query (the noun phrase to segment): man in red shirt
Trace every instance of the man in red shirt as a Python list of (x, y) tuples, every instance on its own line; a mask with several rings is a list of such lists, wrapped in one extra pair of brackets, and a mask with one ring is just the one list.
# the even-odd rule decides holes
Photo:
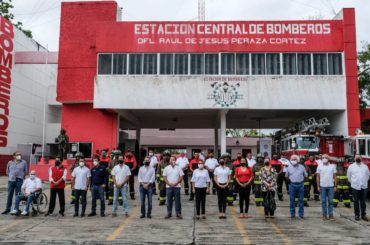
[(283, 193), (282, 188), (283, 190), (283, 185), (285, 177), (283, 173), (283, 164), (278, 160), (279, 158), (277, 154), (275, 152), (272, 156), (272, 159), (270, 160), (270, 164), (275, 170), (277, 174), (277, 185), (278, 199), (281, 201), (283, 201)]
[(135, 200), (134, 180), (134, 171), (136, 170), (137, 166), (136, 158), (135, 157), (131, 151), (132, 150), (127, 150), (124, 161), (125, 165), (126, 165), (130, 168), (131, 174), (129, 178), (129, 188), (130, 196), (132, 200)]
[[(190, 174), (189, 178), (191, 179), (192, 177), (192, 173), (193, 175), (194, 170), (198, 169), (198, 165), (200, 160), (199, 155), (200, 154), (196, 152), (195, 154), (194, 152), (194, 157), (189, 163), (189, 170)], [(195, 195), (192, 189), (193, 188), (189, 188), (191, 189), (190, 197), (189, 201), (193, 201), (194, 199), (194, 195)]]
[(237, 157), (233, 162), (233, 166), (234, 164), (235, 168), (240, 166), (240, 161), (242, 158), (242, 154), (241, 153), (237, 153)]
[(306, 163), (305, 164), (310, 170), (310, 177), (309, 175), (310, 187), (312, 184), (314, 191), (314, 197), (315, 201), (319, 201), (319, 193), (316, 178), (316, 172), (318, 165), (314, 157), (314, 155), (310, 155), (308, 160), (304, 162)]
[(45, 216), (47, 216), (53, 213), (55, 207), (56, 199), (56, 195), (58, 195), (60, 209), (59, 214), (64, 217), (65, 205), (65, 193), (64, 191), (66, 178), (67, 174), (67, 170), (62, 164), (61, 158), (56, 156), (55, 161), (55, 166), (50, 168), (49, 170), (50, 192), (50, 198), (49, 209)]

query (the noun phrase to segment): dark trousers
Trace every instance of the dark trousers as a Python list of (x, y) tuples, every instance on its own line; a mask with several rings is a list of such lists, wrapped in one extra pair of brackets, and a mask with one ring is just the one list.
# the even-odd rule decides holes
[(313, 188), (314, 196), (315, 200), (318, 200), (319, 198), (319, 193), (317, 184), (316, 175), (314, 175), (311, 181), (311, 184)]
[(104, 188), (100, 185), (92, 185), (91, 189), (92, 201), (92, 213), (96, 213), (96, 207), (97, 199), (100, 199), (100, 205), (101, 213), (102, 215), (105, 211), (105, 203), (104, 192)]
[[(281, 199), (283, 198), (283, 186), (285, 179), (286, 181), (285, 175), (284, 173), (280, 173), (282, 174), (278, 175), (277, 180), (277, 188), (278, 198)], [(288, 186), (288, 184), (285, 185)]]
[(184, 174), (183, 178), (184, 186), (185, 193), (188, 194), (189, 192), (189, 185), (188, 174), (188, 170), (184, 170)]
[(51, 188), (50, 191), (50, 200), (48, 213), (51, 214), (55, 211), (54, 210), (56, 202), (56, 196), (58, 195), (60, 209), (59, 213), (62, 214), (64, 214), (65, 208), (65, 193), (64, 188)]
[(366, 216), (366, 204), (367, 190), (369, 189), (365, 189), (357, 190), (351, 187), (354, 204), (354, 208), (355, 216), (359, 216), (364, 217)]
[(239, 201), (240, 213), (248, 213), (249, 207), (249, 198), (251, 189), (251, 185), (247, 185), (246, 187), (242, 187), (238, 185), (239, 195)]
[(214, 173), (210, 171), (209, 170), (209, 175), (211, 180), (212, 186), (212, 194), (215, 194), (216, 192), (216, 188), (217, 186), (214, 179)]
[(207, 188), (195, 188), (195, 192), (196, 206), (196, 212), (199, 217), (200, 214), (204, 215), (205, 213), (206, 194), (206, 192)]
[[(219, 212), (221, 213), (225, 213), (226, 210), (227, 196), (229, 189), (228, 187), (227, 187), (223, 189), (219, 187), (217, 187), (217, 192), (218, 202)], [(222, 183), (221, 185), (223, 185)]]
[(16, 181), (8, 181), (7, 199), (6, 208), (7, 211), (10, 211), (11, 209), (13, 197), (17, 195), (21, 192), (21, 187), (23, 183), (23, 179), (21, 179), (17, 178)]
[[(152, 207), (152, 194), (154, 189), (153, 186), (154, 184), (149, 185), (147, 189), (144, 189), (142, 185), (140, 184), (139, 190), (140, 192), (141, 210), (141, 214), (145, 216), (147, 213), (147, 215), (151, 215)], [(147, 212), (146, 214), (145, 200), (147, 196), (148, 202), (148, 207)]]
[[(267, 198), (268, 191), (264, 191), (263, 190), (262, 195), (264, 202), (264, 209), (265, 215), (268, 215), (273, 216), (274, 214), (274, 210), (270, 210), (267, 204), (268, 201)], [(272, 198), (272, 200), (275, 196), (275, 191), (269, 191), (270, 193), (270, 198)]]
[(75, 214), (78, 214), (79, 212), (80, 195), (82, 198), (82, 210), (81, 214), (85, 214), (86, 206), (86, 197), (87, 191), (85, 190), (81, 190), (75, 189), (75, 200), (74, 204), (75, 210)]
[(129, 188), (130, 196), (132, 199), (135, 195), (134, 184), (134, 174), (131, 174), (129, 178)]
[(181, 205), (180, 192), (181, 188), (179, 187), (168, 187), (170, 188), (166, 188), (167, 204), (167, 211), (168, 215), (172, 216), (173, 198), (175, 201), (175, 207), (176, 215), (181, 215)]

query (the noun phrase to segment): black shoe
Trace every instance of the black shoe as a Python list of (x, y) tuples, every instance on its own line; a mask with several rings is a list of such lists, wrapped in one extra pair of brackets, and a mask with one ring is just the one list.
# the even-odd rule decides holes
[(59, 212), (59, 216), (60, 215), (64, 217), (65, 216), (63, 212)]
[(149, 213), (147, 216), (148, 219), (151, 219), (152, 217)]
[(101, 217), (105, 217), (106, 216), (105, 213), (101, 213), (100, 215)]
[(157, 192), (154, 192), (153, 195), (158, 195)]
[(78, 217), (78, 213), (76, 213), (72, 216), (74, 217)]
[(135, 196), (131, 196), (131, 200), (135, 200)]
[(194, 198), (189, 198), (189, 201), (194, 201)]
[(351, 205), (345, 205), (346, 208), (351, 208)]
[(233, 203), (228, 203), (228, 206), (233, 206)]
[(46, 217), (50, 215), (50, 213), (48, 211), (44, 216)]
[(165, 219), (170, 219), (172, 216), (173, 215), (167, 214), (165, 217)]
[(176, 215), (177, 219), (183, 219), (182, 215), (181, 214), (177, 214), (179, 215)]
[(145, 218), (145, 215), (141, 215), (140, 218), (140, 219)]
[(359, 216), (355, 216), (355, 220), (358, 221), (360, 220), (360, 217)]
[(185, 195), (189, 195), (189, 191), (185, 191)]
[(112, 201), (111, 201), (109, 201), (107, 205), (109, 206), (114, 204), (113, 203)]
[(257, 206), (261, 206), (261, 203), (257, 202), (256, 205)]
[(159, 202), (159, 206), (164, 206), (165, 204), (165, 202), (161, 202), (163, 201)]
[(281, 197), (279, 197), (279, 201), (283, 201), (283, 198)]
[(306, 207), (309, 207), (309, 204), (308, 203), (304, 203), (305, 208)]
[(80, 216), (81, 218), (86, 216), (85, 215), (83, 212)]
[(10, 210), (6, 210), (4, 211), (0, 214), (5, 215), (11, 212), (10, 211)]
[(92, 213), (88, 214), (88, 217), (96, 216), (96, 213), (94, 212), (90, 212)]
[(370, 220), (366, 217), (368, 216), (364, 216), (363, 215), (362, 220), (368, 222)]
[(74, 203), (74, 201), (71, 201), (70, 204), (73, 205)]

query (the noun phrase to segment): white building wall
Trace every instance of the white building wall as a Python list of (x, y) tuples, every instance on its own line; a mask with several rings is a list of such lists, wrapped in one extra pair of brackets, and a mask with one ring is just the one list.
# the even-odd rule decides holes
[[(0, 154), (5, 155), (11, 154), (17, 150), (17, 144), (34, 143), (41, 144), (44, 124), (43, 123), (44, 107), (46, 111), (46, 122), (60, 122), (60, 111), (58, 114), (58, 109), (51, 108), (47, 105), (48, 99), (48, 89), (50, 85), (55, 87), (57, 76), (57, 64), (14, 64), (14, 55), (13, 58), (12, 79), (11, 88), (11, 92), (9, 104), (9, 115), (8, 142), (6, 148), (0, 148)], [(14, 52), (25, 51), (35, 51), (46, 52), (46, 49), (42, 47), (33, 40), (27, 37), (18, 29), (14, 28), (15, 36), (13, 40), (14, 44)]]

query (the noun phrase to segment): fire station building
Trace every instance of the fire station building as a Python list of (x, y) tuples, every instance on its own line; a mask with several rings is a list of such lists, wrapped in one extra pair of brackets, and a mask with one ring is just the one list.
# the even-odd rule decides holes
[(355, 17), (354, 9), (344, 9), (332, 20), (246, 21), (166, 22), (129, 22), (121, 19), (121, 11), (115, 1), (62, 2), (60, 44), (58, 61), (57, 100), (62, 104), (61, 125), (67, 132), (72, 142), (92, 142), (93, 150), (125, 145), (124, 129), (136, 130), (138, 143), (143, 129), (214, 129), (214, 148), (226, 152), (226, 128), (284, 128), (293, 126), (295, 122), (312, 117), (326, 117), (331, 121), (330, 133), (343, 136), (354, 135), (356, 129), (360, 127), (360, 115), (358, 98)]

